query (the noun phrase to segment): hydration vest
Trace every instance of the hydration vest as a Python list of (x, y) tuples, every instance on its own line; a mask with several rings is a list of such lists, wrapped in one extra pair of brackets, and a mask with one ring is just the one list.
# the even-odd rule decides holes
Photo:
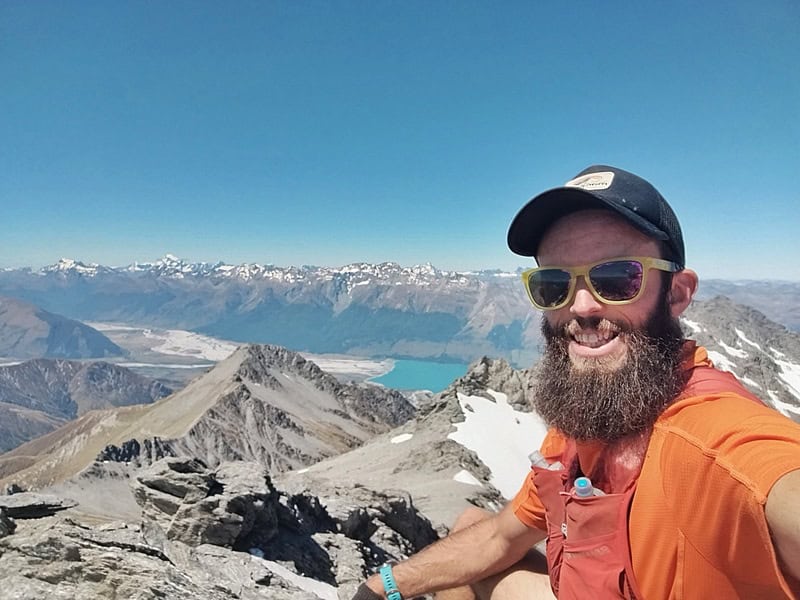
[[(574, 441), (568, 441), (560, 457), (549, 457), (567, 466), (557, 469), (532, 466), (534, 483), (539, 497), (545, 509), (548, 532), (546, 555), (551, 586), (554, 593), (560, 600), (606, 600), (615, 599), (634, 600), (642, 598), (633, 571), (628, 533), (629, 514), (636, 488), (638, 472), (619, 493), (579, 497), (571, 492), (577, 468), (578, 454)], [(733, 375), (707, 366), (694, 366), (680, 398), (726, 392), (733, 392), (756, 402), (762, 401), (746, 390)]]

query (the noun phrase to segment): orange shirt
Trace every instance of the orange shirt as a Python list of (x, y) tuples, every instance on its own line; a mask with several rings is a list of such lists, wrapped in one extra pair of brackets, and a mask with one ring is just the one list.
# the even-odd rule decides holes
[[(645, 600), (668, 599), (800, 598), (793, 594), (778, 568), (764, 513), (764, 504), (772, 485), (786, 473), (800, 468), (800, 426), (769, 408), (730, 391), (715, 393), (701, 383), (668, 407), (656, 422), (647, 448), (629, 518), (629, 536), (634, 574)], [(530, 474), (511, 504), (518, 518), (527, 526), (546, 529), (544, 508), (537, 496)], [(560, 457), (567, 440), (553, 430), (546, 437), (540, 450), (546, 458)], [(596, 443), (578, 446), (579, 460), (585, 472), (600, 450)], [(705, 350), (694, 348), (691, 366), (711, 366)]]

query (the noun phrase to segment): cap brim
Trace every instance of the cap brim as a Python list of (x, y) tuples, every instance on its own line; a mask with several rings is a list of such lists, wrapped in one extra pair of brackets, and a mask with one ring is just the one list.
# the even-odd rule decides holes
[(535, 256), (544, 233), (558, 219), (575, 211), (594, 209), (610, 209), (624, 218), (635, 227), (650, 237), (661, 240), (668, 240), (668, 235), (634, 212), (581, 188), (573, 187), (560, 187), (546, 191), (530, 200), (517, 214), (510, 225), (507, 237), (508, 247), (516, 254), (523, 256)]

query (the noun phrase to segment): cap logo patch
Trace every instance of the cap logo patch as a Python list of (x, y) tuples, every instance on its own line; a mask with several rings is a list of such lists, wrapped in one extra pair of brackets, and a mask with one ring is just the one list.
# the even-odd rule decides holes
[(575, 187), (587, 190), (604, 190), (610, 187), (615, 175), (613, 172), (598, 172), (583, 175), (571, 180), (564, 184), (564, 187)]

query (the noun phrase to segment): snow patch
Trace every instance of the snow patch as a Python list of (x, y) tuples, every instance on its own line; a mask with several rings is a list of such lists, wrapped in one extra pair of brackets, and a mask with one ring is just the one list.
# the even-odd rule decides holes
[(469, 485), (483, 487), (482, 483), (468, 471), (461, 469), (453, 478), (455, 481)]
[(479, 458), (491, 471), (490, 481), (501, 493), (506, 498), (511, 499), (519, 489), (523, 479), (530, 469), (530, 464), (527, 457), (530, 452), (540, 447), (547, 431), (546, 426), (537, 413), (516, 411), (508, 402), (506, 394), (487, 390), (495, 401), (479, 396), (469, 396), (459, 393), (458, 400), (466, 421), (455, 424), (456, 430), (447, 437), (475, 452)]
[(713, 350), (709, 350), (707, 351), (709, 358), (713, 364), (717, 368), (725, 371), (734, 372), (737, 367), (733, 362), (724, 355), (720, 353)]
[(703, 330), (700, 324), (685, 318), (682, 318), (681, 321), (694, 332), (697, 333), (702, 332)]
[(735, 328), (734, 330), (739, 338), (746, 343), (758, 349), (759, 350), (761, 350), (761, 347), (756, 343), (748, 339), (745, 335), (741, 330)]
[(397, 444), (402, 443), (411, 440), (413, 436), (414, 435), (407, 433), (403, 434), (401, 434), (392, 438), (390, 440), (392, 444)]
[(747, 352), (741, 349), (732, 347), (728, 345), (724, 342), (720, 340), (719, 344), (726, 352), (732, 356), (740, 358), (745, 358), (748, 356)]
[(785, 384), (788, 389), (796, 398), (800, 399), (800, 365), (786, 361), (780, 360), (774, 361), (780, 366), (782, 371), (778, 376)]
[(771, 390), (767, 392), (772, 403), (773, 407), (787, 417), (793, 418), (793, 415), (800, 415), (800, 407), (787, 403), (782, 401), (774, 391)]
[(761, 389), (761, 387), (758, 383), (751, 379), (747, 377), (738, 377), (742, 382), (756, 388)]
[(774, 348), (770, 347), (770, 350), (776, 357), (781, 358), (785, 358), (786, 356), (787, 355)]

